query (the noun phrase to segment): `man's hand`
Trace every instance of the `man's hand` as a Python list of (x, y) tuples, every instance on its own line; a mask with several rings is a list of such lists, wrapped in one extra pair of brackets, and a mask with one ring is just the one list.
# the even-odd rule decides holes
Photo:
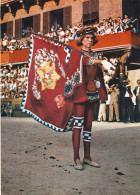
[(110, 73), (116, 70), (115, 66), (114, 66), (109, 62), (106, 60), (102, 60), (102, 62), (101, 63), (106, 70), (110, 72), (108, 73)]

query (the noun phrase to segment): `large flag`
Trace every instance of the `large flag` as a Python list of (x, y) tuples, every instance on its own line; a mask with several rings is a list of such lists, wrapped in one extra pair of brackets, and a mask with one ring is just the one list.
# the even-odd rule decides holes
[[(73, 118), (72, 113), (73, 115), (73, 104), (65, 100), (64, 95), (65, 88), (65, 84), (67, 80), (66, 71), (69, 65), (69, 61), (71, 57), (70, 49), (68, 47), (60, 45), (56, 45), (54, 42), (48, 41), (44, 38), (40, 38), (32, 34), (31, 38), (29, 60), (29, 72), (25, 95), (24, 96), (21, 107), (21, 111), (30, 115), (37, 121), (46, 126), (56, 131), (61, 132), (72, 130), (71, 123)], [(69, 89), (69, 86), (66, 87)]]

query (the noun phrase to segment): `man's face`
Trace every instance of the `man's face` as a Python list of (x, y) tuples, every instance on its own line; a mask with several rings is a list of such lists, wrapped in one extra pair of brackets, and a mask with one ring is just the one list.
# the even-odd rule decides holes
[(125, 15), (125, 19), (129, 18), (127, 17), (129, 16)]
[(88, 34), (87, 36), (86, 34), (82, 42), (83, 46), (83, 49), (87, 49), (86, 50), (91, 48), (91, 47), (93, 43), (93, 35)]

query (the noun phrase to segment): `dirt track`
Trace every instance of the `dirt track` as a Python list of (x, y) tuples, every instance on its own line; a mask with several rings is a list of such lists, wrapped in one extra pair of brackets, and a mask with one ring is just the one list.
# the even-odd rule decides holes
[[(58, 133), (38, 123), (33, 118), (9, 118), (5, 117), (1, 119), (1, 128), (2, 126), (1, 135), (1, 148), (2, 152), (1, 159), (1, 168), (2, 172), (1, 187), (2, 188), (1, 193), (3, 195), (79, 195), (77, 194), (86, 195), (140, 195), (140, 123), (129, 124), (101, 122), (93, 122), (91, 149), (92, 157), (102, 166), (99, 169), (87, 166), (86, 165), (84, 171), (78, 171), (73, 168), (73, 152), (71, 138), (71, 132), (63, 133)], [(81, 141), (81, 147), (80, 152), (82, 161), (83, 155), (83, 145)]]

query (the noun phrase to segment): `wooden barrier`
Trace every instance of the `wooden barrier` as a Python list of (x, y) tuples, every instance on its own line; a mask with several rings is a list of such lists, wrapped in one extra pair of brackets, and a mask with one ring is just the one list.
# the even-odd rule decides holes
[(2, 65), (10, 63), (9, 62), (9, 57), (10, 53), (9, 52), (5, 52), (1, 54), (1, 60), (0, 64)]
[(19, 50), (16, 50), (8, 52), (3, 52), (1, 55), (1, 60), (0, 65), (8, 64), (9, 63), (16, 63), (21, 62), (28, 61), (29, 57), (29, 48), (25, 49)]

